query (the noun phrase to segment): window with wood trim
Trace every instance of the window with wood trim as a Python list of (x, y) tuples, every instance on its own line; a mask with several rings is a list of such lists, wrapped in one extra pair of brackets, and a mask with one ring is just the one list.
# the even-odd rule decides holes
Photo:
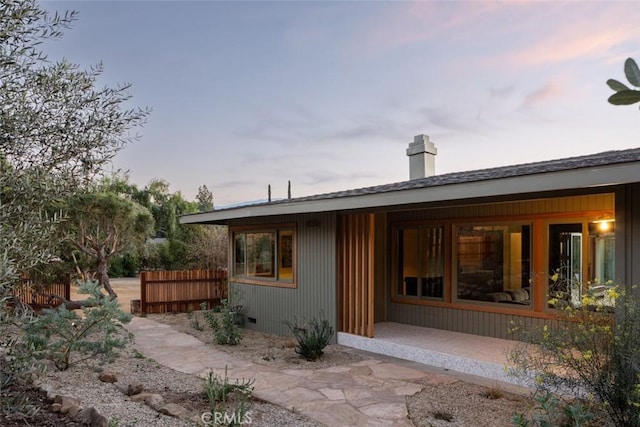
[(531, 224), (466, 224), (455, 226), (455, 253), (454, 257), (456, 278), (455, 282), (457, 299), (516, 305), (531, 305), (531, 290), (530, 286), (531, 268)]
[(398, 246), (397, 295), (442, 300), (444, 295), (445, 245), (444, 226), (401, 227), (397, 232)]
[(610, 297), (609, 291), (615, 287), (615, 221), (611, 219), (604, 219), (593, 221), (576, 220), (559, 223), (550, 223), (548, 230), (549, 279), (548, 308), (562, 308), (568, 305), (581, 306), (585, 297), (589, 304), (610, 306), (615, 303)]
[(234, 278), (249, 282), (265, 282), (265, 284), (293, 284), (295, 275), (295, 231), (293, 227), (282, 227), (282, 228), (247, 230), (233, 230), (233, 274)]

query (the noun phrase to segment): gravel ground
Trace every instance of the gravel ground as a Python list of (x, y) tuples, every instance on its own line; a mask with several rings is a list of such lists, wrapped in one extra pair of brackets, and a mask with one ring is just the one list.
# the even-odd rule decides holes
[(506, 392), (497, 387), (489, 388), (460, 381), (456, 381), (448, 384), (429, 384), (420, 392), (407, 398), (407, 407), (410, 419), (416, 427), (463, 427), (467, 426), (480, 427), (489, 427), (512, 426), (511, 419), (516, 412), (528, 412), (528, 400), (522, 396)]
[[(107, 365), (103, 368), (117, 373), (118, 382), (114, 384), (101, 382), (98, 377), (103, 367), (90, 367), (85, 364), (73, 366), (65, 372), (50, 372), (45, 382), (55, 385), (58, 393), (80, 398), (84, 407), (93, 406), (115, 426), (157, 426), (161, 427), (188, 426), (194, 424), (161, 414), (142, 403), (135, 402), (120, 391), (116, 385), (125, 386), (137, 382), (142, 383), (145, 391), (161, 394), (166, 402), (178, 403), (188, 409), (195, 415), (201, 415), (209, 410), (209, 403), (203, 391), (203, 380), (198, 377), (182, 373), (160, 365), (151, 359), (142, 357), (131, 345), (114, 363)], [(252, 426), (274, 426), (278, 425), (315, 427), (320, 425), (298, 414), (272, 404), (255, 400), (251, 408)]]

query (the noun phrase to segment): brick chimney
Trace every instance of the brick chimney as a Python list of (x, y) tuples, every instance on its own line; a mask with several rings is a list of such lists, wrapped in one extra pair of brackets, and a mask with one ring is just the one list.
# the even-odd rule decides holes
[(434, 144), (429, 141), (429, 136), (422, 134), (414, 137), (414, 141), (410, 143), (406, 152), (409, 159), (409, 164), (410, 180), (418, 179), (435, 175), (435, 157), (437, 154), (437, 150)]

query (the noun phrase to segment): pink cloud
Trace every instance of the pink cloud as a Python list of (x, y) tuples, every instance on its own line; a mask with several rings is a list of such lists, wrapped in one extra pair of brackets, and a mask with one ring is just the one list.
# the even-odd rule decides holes
[(640, 20), (640, 9), (635, 2), (549, 2), (523, 1), (483, 2), (447, 2), (430, 1), (424, 2), (393, 3), (388, 7), (382, 8), (383, 12), (367, 20), (367, 26), (356, 31), (354, 50), (371, 55), (375, 55), (411, 44), (433, 42), (462, 48), (475, 44), (479, 40), (486, 40), (486, 50), (476, 52), (484, 64), (492, 67), (508, 65), (522, 67), (559, 63), (573, 59), (596, 58), (607, 60), (617, 45), (637, 39), (637, 24)]
[(551, 99), (557, 98), (565, 93), (560, 82), (548, 81), (541, 87), (527, 94), (524, 99), (520, 107), (521, 111), (532, 108)]
[(512, 64), (521, 67), (551, 64), (578, 59), (586, 59), (590, 58), (608, 56), (613, 48), (635, 37), (634, 31), (629, 28), (620, 27), (600, 30), (592, 28), (586, 31), (572, 31), (568, 33), (558, 33), (549, 35), (542, 40), (507, 57)]
[(365, 50), (374, 53), (415, 43), (438, 39), (444, 35), (451, 33), (456, 36), (471, 29), (474, 22), (480, 21), (504, 8), (509, 7), (509, 3), (473, 2), (475, 3), (463, 2), (459, 3), (430, 1), (424, 2), (395, 3), (390, 7), (385, 9), (385, 14), (378, 17), (377, 21), (366, 27), (357, 42), (360, 48), (364, 47)]

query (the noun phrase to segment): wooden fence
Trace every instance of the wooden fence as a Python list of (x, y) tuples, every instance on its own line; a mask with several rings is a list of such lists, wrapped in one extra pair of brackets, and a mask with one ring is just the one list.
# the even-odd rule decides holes
[(58, 299), (49, 297), (48, 294), (55, 294), (63, 297), (68, 300), (70, 299), (70, 291), (71, 287), (70, 278), (60, 279), (57, 283), (47, 284), (40, 284), (35, 282), (26, 274), (21, 277), (20, 282), (14, 292), (14, 296), (21, 302), (30, 306), (35, 310), (40, 310), (46, 308), (51, 308), (59, 306), (62, 302)]
[(199, 310), (201, 303), (206, 302), (212, 307), (219, 305), (222, 299), (226, 298), (227, 292), (227, 271), (223, 269), (211, 270), (167, 271), (144, 271), (140, 273), (141, 287), (140, 311), (145, 314), (150, 313), (171, 313), (186, 312), (192, 310)]

